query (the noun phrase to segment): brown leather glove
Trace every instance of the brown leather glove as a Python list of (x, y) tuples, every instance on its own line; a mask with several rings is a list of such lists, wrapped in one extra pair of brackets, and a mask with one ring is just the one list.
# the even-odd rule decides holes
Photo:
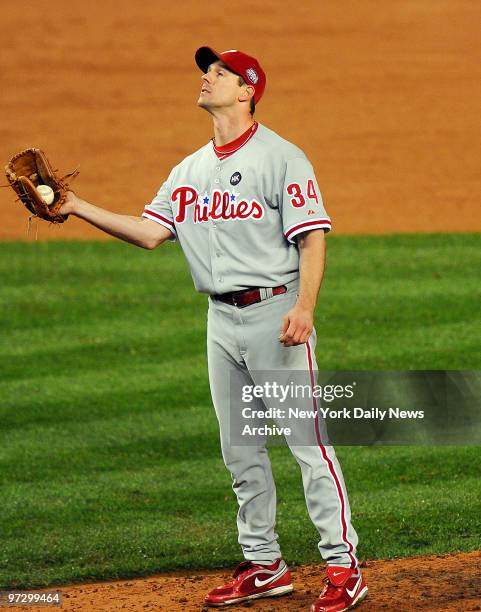
[[(17, 194), (19, 199), (32, 214), (42, 219), (55, 223), (62, 223), (69, 217), (58, 213), (65, 200), (69, 186), (65, 179), (74, 179), (79, 174), (77, 170), (60, 178), (56, 174), (43, 151), (31, 147), (19, 153), (12, 158), (5, 168), (6, 175), (10, 185)], [(54, 191), (54, 200), (48, 206), (37, 190), (38, 185), (47, 185)]]

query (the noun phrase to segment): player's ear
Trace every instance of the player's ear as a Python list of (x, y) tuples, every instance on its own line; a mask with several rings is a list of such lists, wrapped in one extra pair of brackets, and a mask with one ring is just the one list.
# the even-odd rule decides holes
[(239, 101), (247, 101), (253, 96), (255, 91), (253, 87), (248, 85), (242, 87), (242, 90), (239, 96)]

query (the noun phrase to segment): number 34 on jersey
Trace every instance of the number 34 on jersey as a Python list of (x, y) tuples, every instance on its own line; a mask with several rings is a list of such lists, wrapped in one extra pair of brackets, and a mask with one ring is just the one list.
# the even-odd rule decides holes
[(308, 179), (304, 189), (299, 182), (292, 182), (287, 185), (286, 190), (289, 197), (290, 195), (290, 202), (293, 207), (300, 208), (306, 206), (307, 202), (311, 205), (315, 202), (315, 204), (319, 205), (319, 200), (313, 179)]

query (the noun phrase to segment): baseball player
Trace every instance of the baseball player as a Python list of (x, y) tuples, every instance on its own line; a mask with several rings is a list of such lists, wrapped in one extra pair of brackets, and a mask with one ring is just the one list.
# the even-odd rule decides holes
[[(222, 606), (262, 597), (284, 595), (293, 591), (290, 572), (282, 557), (275, 528), (276, 491), (265, 443), (236, 445), (230, 443), (230, 410), (235, 410), (237, 397), (231, 397), (230, 373), (247, 385), (258, 382), (260, 371), (306, 370), (313, 386), (316, 379), (314, 312), (325, 265), (325, 235), (331, 228), (331, 221), (325, 210), (313, 168), (302, 151), (254, 119), (255, 107), (264, 93), (267, 77), (256, 59), (236, 49), (220, 53), (208, 47), (200, 47), (194, 57), (202, 73), (198, 106), (212, 115), (215, 138), (177, 165), (139, 217), (117, 214), (92, 205), (69, 192), (61, 213), (74, 215), (123, 240), (150, 250), (165, 242), (178, 240), (186, 257), (196, 290), (209, 295), (207, 343), (210, 388), (220, 431), (221, 450), (239, 506), (237, 518), (238, 538), (244, 558), (227, 584), (213, 589), (206, 597), (206, 605)], [(314, 445), (288, 443), (301, 471), (308, 513), (320, 535), (319, 550), (328, 567), (322, 592), (310, 609), (315, 612), (348, 610), (368, 594), (356, 557), (357, 535), (351, 523), (349, 503), (341, 469), (332, 446), (324, 445), (317, 430)], [(256, 408), (264, 406), (260, 398)]]

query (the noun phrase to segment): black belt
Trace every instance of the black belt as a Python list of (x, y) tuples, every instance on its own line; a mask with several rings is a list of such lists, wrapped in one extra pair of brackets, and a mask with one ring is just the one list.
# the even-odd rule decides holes
[(239, 308), (243, 308), (262, 301), (272, 296), (283, 294), (287, 292), (287, 287), (284, 285), (272, 288), (249, 288), (244, 290), (214, 295), (210, 296), (214, 299), (230, 305), (233, 305)]

